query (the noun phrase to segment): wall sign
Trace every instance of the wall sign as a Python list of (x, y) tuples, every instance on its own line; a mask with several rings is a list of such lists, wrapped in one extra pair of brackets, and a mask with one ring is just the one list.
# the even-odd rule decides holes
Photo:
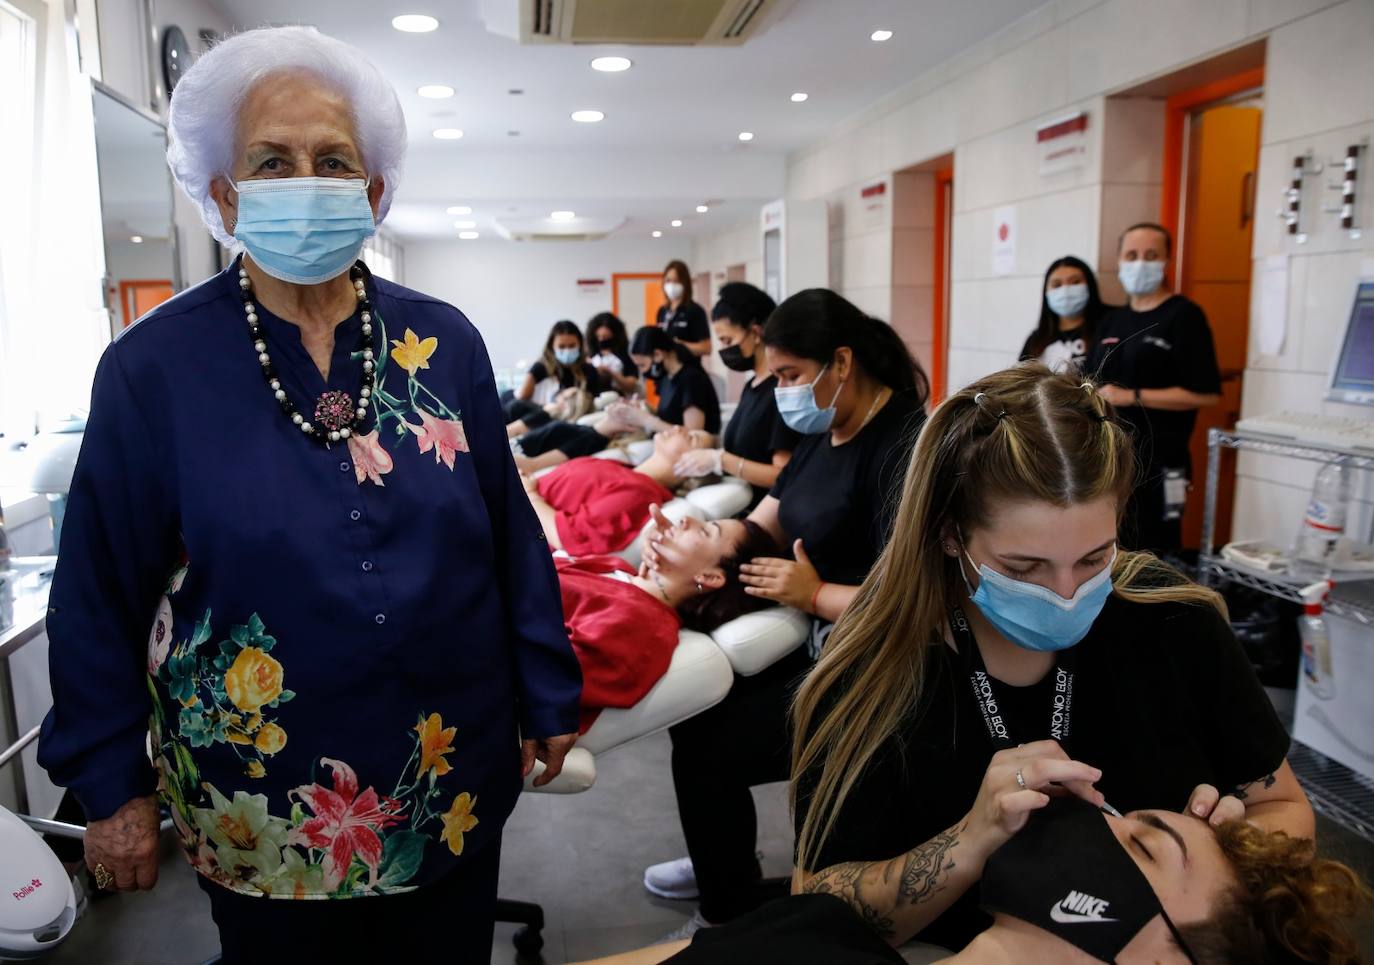
[(1007, 206), (995, 209), (993, 213), (992, 250), (992, 268), (994, 273), (1002, 275), (1015, 273), (1016, 266), (1017, 221), (1015, 206)]
[(1040, 174), (1045, 175), (1078, 168), (1086, 165), (1087, 143), (1086, 132), (1088, 117), (1084, 111), (1053, 120), (1037, 128), (1036, 135)]
[(604, 294), (606, 287), (606, 280), (603, 276), (602, 278), (578, 278), (576, 283), (579, 294), (584, 295), (598, 296)]

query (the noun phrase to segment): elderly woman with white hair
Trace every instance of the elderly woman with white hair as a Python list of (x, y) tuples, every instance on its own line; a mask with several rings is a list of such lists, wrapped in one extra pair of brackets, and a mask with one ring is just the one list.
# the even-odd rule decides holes
[(356, 49), (303, 27), (240, 33), (208, 51), (180, 82), (171, 103), (169, 165), (216, 238), (239, 252), (229, 269), (155, 309), (108, 347), (96, 376), (87, 432), (71, 491), (48, 620), (54, 705), (43, 729), (39, 758), (55, 779), (71, 788), (87, 812), (86, 860), (101, 888), (149, 889), (157, 877), (158, 790), (167, 806), (219, 926), (225, 961), (301, 960), (406, 948), (417, 961), (488, 961), (502, 827), (537, 756), (554, 777), (577, 732), (581, 673), (565, 632), (554, 562), (511, 459), (488, 356), (476, 330), (455, 307), (372, 276), (357, 257), (386, 212), (399, 175), (407, 132), (395, 91)]

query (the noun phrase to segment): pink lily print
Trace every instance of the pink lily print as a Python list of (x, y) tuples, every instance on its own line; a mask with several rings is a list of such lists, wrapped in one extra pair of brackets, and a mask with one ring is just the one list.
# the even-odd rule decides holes
[(434, 450), (436, 464), (441, 460), (450, 470), (454, 469), (456, 452), (469, 452), (462, 421), (437, 418), (421, 408), (418, 412), (423, 424), (418, 427), (405, 420), (403, 424), (418, 437), (419, 452), (424, 453)]
[(343, 881), (356, 854), (369, 871), (369, 883), (375, 884), (383, 850), (382, 840), (377, 832), (401, 819), (383, 809), (376, 791), (372, 786), (359, 793), (357, 777), (351, 766), (341, 761), (322, 757), (321, 762), (333, 771), (333, 790), (318, 783), (297, 787), (289, 796), (297, 797), (315, 813), (291, 832), (291, 842), (325, 851), (323, 866), (326, 887), (332, 890)]
[(393, 460), (380, 443), (378, 433), (375, 429), (364, 435), (353, 435), (349, 437), (348, 444), (353, 460), (357, 482), (361, 485), (365, 480), (369, 480), (379, 486), (385, 486), (381, 476), (390, 472), (393, 467)]

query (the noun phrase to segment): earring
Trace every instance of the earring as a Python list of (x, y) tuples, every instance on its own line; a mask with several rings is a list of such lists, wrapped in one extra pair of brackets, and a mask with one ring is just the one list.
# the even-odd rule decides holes
[(696, 588), (699, 595), (703, 593), (704, 589), (702, 584), (698, 582), (696, 585)]

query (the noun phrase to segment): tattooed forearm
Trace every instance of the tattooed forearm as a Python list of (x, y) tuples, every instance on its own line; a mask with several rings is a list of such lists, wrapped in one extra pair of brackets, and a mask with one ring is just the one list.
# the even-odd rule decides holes
[(883, 914), (863, 896), (862, 880), (865, 873), (875, 867), (876, 863), (862, 862), (848, 862), (833, 866), (814, 876), (803, 887), (804, 893), (831, 894), (846, 902), (867, 924), (885, 938), (890, 938), (895, 934), (894, 923), (891, 917)]
[(942, 887), (947, 874), (955, 868), (955, 862), (947, 856), (958, 843), (966, 826), (960, 825), (942, 832), (904, 857), (897, 899), (915, 905), (925, 901)]
[(1248, 794), (1256, 785), (1260, 785), (1262, 790), (1267, 790), (1273, 787), (1277, 780), (1276, 773), (1270, 773), (1262, 778), (1240, 785), (1232, 791), (1232, 795), (1238, 799), (1243, 801), (1247, 799)]

